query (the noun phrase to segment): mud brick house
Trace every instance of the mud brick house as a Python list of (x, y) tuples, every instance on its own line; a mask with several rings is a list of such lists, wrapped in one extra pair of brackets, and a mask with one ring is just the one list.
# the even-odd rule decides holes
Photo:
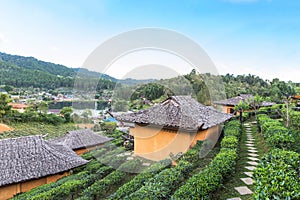
[(30, 136), (24, 137), (0, 140), (0, 200), (12, 198), (15, 194), (28, 191), (33, 188), (47, 183), (54, 182), (60, 178), (69, 174), (72, 169), (83, 165), (88, 162), (77, 155), (70, 149), (64, 146), (45, 141), (41, 136)]
[(76, 130), (67, 132), (67, 134), (61, 137), (55, 138), (48, 141), (58, 144), (64, 145), (75, 151), (78, 155), (81, 155), (86, 152), (101, 146), (102, 145), (107, 142), (112, 140), (112, 138), (105, 137), (98, 134), (89, 129), (79, 129), (81, 130)]
[(117, 116), (116, 119), (122, 122), (126, 122), (135, 123), (135, 127), (130, 127), (130, 135), (134, 137), (134, 154), (153, 160), (160, 160), (169, 157), (170, 153), (174, 154), (187, 152), (186, 151), (191, 147), (195, 145), (198, 140), (204, 140), (209, 139), (216, 142), (218, 140), (221, 128), (220, 125), (232, 117), (232, 115), (220, 112), (211, 107), (205, 106), (199, 103), (190, 96), (172, 96), (148, 109), (133, 113), (129, 113)]
[[(250, 107), (252, 103), (253, 105), (254, 100), (254, 96), (251, 94), (242, 94), (235, 97), (231, 98), (225, 100), (215, 101), (213, 103), (218, 106), (221, 106), (222, 112), (230, 114), (233, 114), (234, 112), (234, 107), (240, 103), (242, 100), (242, 102), (246, 102), (250, 103)], [(272, 106), (276, 103), (271, 102), (267, 102), (265, 101), (261, 103), (259, 107), (267, 107)]]

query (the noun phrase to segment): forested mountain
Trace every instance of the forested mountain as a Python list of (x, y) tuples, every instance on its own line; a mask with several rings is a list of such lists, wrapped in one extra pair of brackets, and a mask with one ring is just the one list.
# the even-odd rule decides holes
[[(36, 59), (32, 57), (26, 57), (6, 54), (0, 52), (0, 85), (10, 85), (16, 87), (31, 87), (51, 89), (62, 87), (73, 87), (75, 76), (77, 76), (77, 85), (81, 88), (87, 88), (94, 87), (94, 82), (101, 78), (96, 89), (101, 94), (101, 89), (115, 90), (118, 98), (127, 99), (123, 97), (130, 95), (131, 100), (137, 99), (143, 96), (152, 101), (157, 97), (175, 94), (192, 95), (201, 102), (209, 105), (211, 100), (229, 98), (241, 94), (258, 94), (264, 97), (270, 97), (274, 101), (279, 102), (285, 94), (292, 95), (300, 91), (298, 83), (280, 81), (277, 77), (270, 81), (261, 79), (260, 77), (253, 75), (239, 75), (235, 76), (231, 74), (216, 76), (208, 74), (199, 74), (194, 70), (189, 74), (179, 77), (169, 79), (159, 80), (150, 79), (148, 80), (141, 80), (129, 79), (119, 80), (108, 75), (92, 71), (82, 68), (69, 68), (65, 66), (42, 61)], [(115, 88), (116, 82), (120, 83), (124, 86)]]
[(48, 73), (53, 75), (68, 76), (74, 76), (75, 73), (73, 69), (65, 66), (48, 62), (45, 62), (32, 57), (27, 57), (15, 55), (12, 55), (0, 52), (0, 62), (2, 61), (16, 65), (22, 68), (23, 68), (31, 70), (35, 70)]
[[(119, 80), (106, 74), (104, 74), (83, 68), (69, 68), (63, 65), (42, 61), (32, 57), (27, 57), (15, 55), (12, 55), (0, 52), (0, 85), (10, 85), (16, 87), (32, 87), (52, 89), (59, 87), (72, 87), (74, 83), (75, 76), (79, 76), (84, 79), (91, 79), (100, 78), (104, 80), (105, 84), (108, 83), (110, 88), (112, 84), (106, 81), (118, 82), (129, 85), (139, 84), (144, 83), (148, 83), (154, 81), (153, 79), (145, 80), (141, 80), (129, 79)], [(88, 82), (92, 80), (87, 80)]]
[(71, 87), (73, 84), (73, 80), (74, 79), (69, 76), (67, 77), (55, 75), (44, 71), (38, 70), (34, 70), (26, 68), (20, 67), (14, 64), (2, 61), (0, 61), (0, 85), (10, 85), (16, 87), (28, 87), (43, 88), (54, 89), (60, 87)]

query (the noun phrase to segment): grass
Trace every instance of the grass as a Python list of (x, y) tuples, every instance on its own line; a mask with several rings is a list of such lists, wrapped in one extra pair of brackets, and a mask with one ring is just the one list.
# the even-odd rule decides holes
[[(245, 128), (243, 128), (243, 132), (241, 137), (239, 149), (239, 157), (236, 166), (236, 171), (229, 178), (225, 180), (223, 186), (214, 194), (212, 199), (217, 199), (224, 200), (228, 198), (239, 197), (244, 200), (248, 200), (253, 199), (251, 195), (240, 196), (240, 194), (233, 188), (235, 187), (242, 186), (246, 186), (246, 184), (239, 179), (248, 177), (242, 172), (250, 171), (246, 169), (245, 170), (245, 166), (249, 166), (248, 161), (251, 161), (247, 159), (248, 155), (247, 147), (244, 143), (248, 140), (247, 139)], [(263, 138), (262, 134), (258, 132), (257, 127), (256, 125), (251, 125), (253, 138), (255, 139), (254, 143), (256, 148), (258, 152), (259, 158), (268, 151), (268, 147), (265, 144), (264, 138)], [(247, 187), (253, 191), (255, 186), (251, 185)]]
[(11, 138), (33, 135), (47, 135), (44, 139), (48, 139), (56, 137), (63, 135), (68, 131), (77, 129), (77, 127), (75, 124), (71, 123), (56, 125), (57, 126), (50, 124), (34, 122), (29, 122), (27, 123), (11, 123), (10, 126), (14, 129), (13, 131), (0, 133), (0, 139)]

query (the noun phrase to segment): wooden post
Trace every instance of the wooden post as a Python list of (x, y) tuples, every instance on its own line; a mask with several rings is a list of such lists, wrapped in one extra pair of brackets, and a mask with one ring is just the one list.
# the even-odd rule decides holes
[(242, 113), (243, 115), (243, 110), (241, 109), (239, 110), (240, 114), (239, 118), (240, 120), (241, 125), (243, 121)]

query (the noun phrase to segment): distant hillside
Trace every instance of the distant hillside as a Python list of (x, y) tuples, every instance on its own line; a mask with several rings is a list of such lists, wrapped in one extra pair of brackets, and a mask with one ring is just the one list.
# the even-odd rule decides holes
[(118, 82), (123, 84), (130, 85), (143, 84), (150, 83), (156, 81), (156, 79), (148, 79), (140, 80), (128, 78), (126, 79), (125, 79), (118, 80)]
[(45, 62), (32, 57), (27, 57), (15, 55), (12, 55), (0, 52), (0, 61), (2, 61), (13, 64), (22, 68), (24, 68), (30, 70), (35, 70), (48, 73), (53, 75), (68, 76), (74, 76), (75, 73), (73, 69), (65, 66), (48, 62)]
[(33, 70), (17, 66), (17, 65), (10, 63), (2, 61), (0, 61), (0, 85), (10, 85), (16, 87), (30, 87), (43, 88), (54, 89), (60, 87), (72, 87), (73, 83), (73, 78), (68, 76), (69, 77), (65, 77), (51, 74), (47, 72), (39, 70)]
[(72, 68), (76, 74), (77, 73), (80, 72), (80, 74), (83, 74), (87, 76), (97, 78), (101, 77), (101, 78), (110, 80), (116, 82), (119, 80), (106, 74), (103, 74), (98, 72), (92, 71), (87, 70), (89, 69), (81, 68)]
[(74, 82), (74, 78), (79, 71), (82, 78), (92, 79), (95, 78), (100, 78), (112, 81), (130, 85), (152, 82), (154, 80), (137, 80), (131, 79), (119, 80), (106, 74), (98, 73), (100, 72), (89, 71), (88, 69), (80, 68), (70, 68), (63, 65), (57, 64), (52, 63), (39, 60), (33, 57), (27, 57), (16, 55), (12, 55), (0, 52), (0, 85), (11, 85), (17, 87), (30, 87), (49, 88), (53, 89), (59, 87), (72, 87)]

